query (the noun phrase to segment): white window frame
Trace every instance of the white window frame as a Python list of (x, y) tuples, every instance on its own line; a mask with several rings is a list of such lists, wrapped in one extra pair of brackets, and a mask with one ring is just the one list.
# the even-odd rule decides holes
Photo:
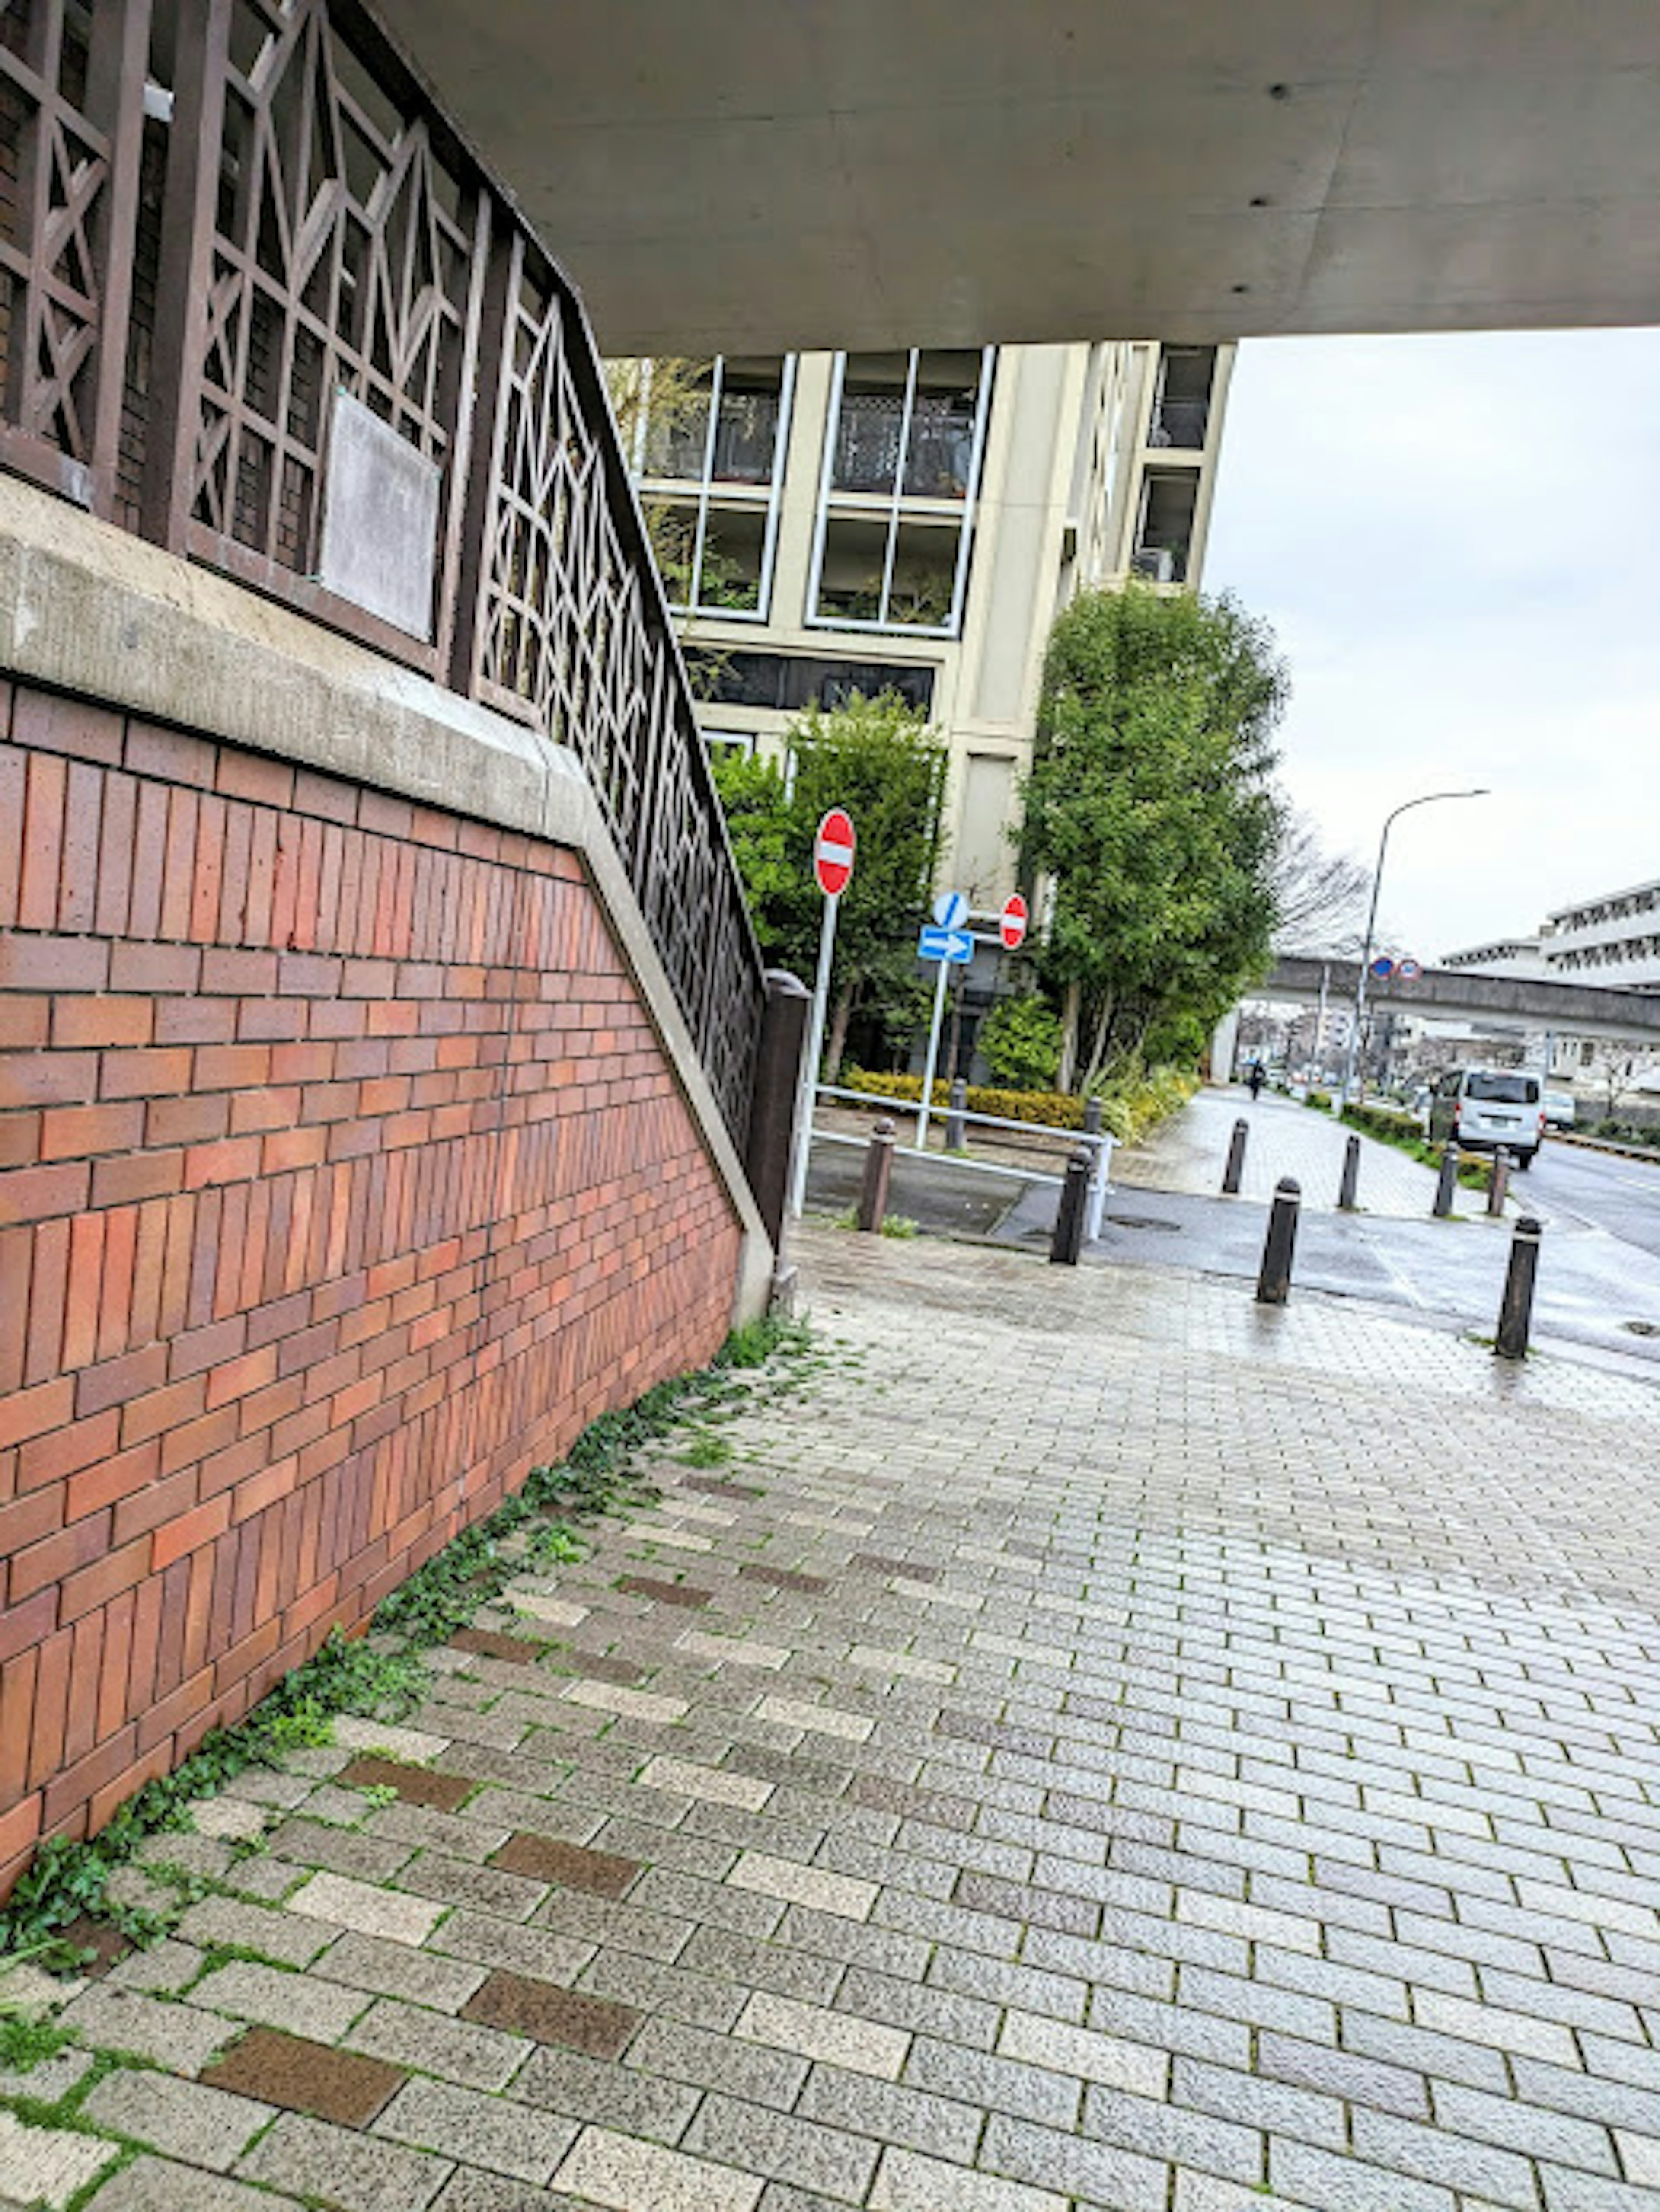
[[(886, 495), (835, 490), (831, 481), (848, 357), (844, 351), (835, 356), (821, 461), (819, 489), (803, 619), (805, 628), (896, 637), (953, 638), (960, 635), (965, 611), (966, 578), (976, 518), (997, 347), (989, 344), (982, 349), (968, 486), (961, 503), (924, 500), (904, 490), (921, 351), (926, 349), (909, 348), (893, 490)], [(899, 527), (905, 521), (942, 526), (958, 517), (958, 541), (953, 572), (952, 605), (946, 623), (939, 625), (899, 623), (888, 617)], [(886, 525), (879, 617), (866, 618), (820, 611), (819, 599), (827, 529), (832, 519), (856, 519), (862, 515)]]
[[(694, 591), (690, 601), (668, 600), (672, 611), (690, 617), (763, 626), (769, 622), (784, 471), (795, 382), (796, 356), (788, 353), (782, 356), (778, 414), (769, 480), (766, 490), (760, 562), (758, 604), (753, 610), (708, 605), (700, 602), (702, 573), (711, 504), (762, 513), (762, 499), (731, 487), (716, 487), (712, 481), (712, 464), (724, 385), (725, 356), (714, 356), (700, 475), (696, 483), (696, 513), (690, 568)], [(672, 486), (689, 487), (694, 480), (645, 476), (642, 468), (649, 402), (649, 362), (645, 368), (645, 387), (635, 441), (635, 476), (645, 495), (666, 499)]]

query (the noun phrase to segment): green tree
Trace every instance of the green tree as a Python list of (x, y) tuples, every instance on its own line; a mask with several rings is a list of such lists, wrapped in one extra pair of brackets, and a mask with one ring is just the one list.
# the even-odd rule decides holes
[(915, 947), (917, 923), (926, 916), (939, 854), (946, 753), (923, 719), (893, 693), (869, 700), (855, 695), (833, 712), (811, 708), (786, 732), (794, 779), (770, 763), (717, 759), (714, 772), (759, 941), (769, 957), (811, 981), (816, 969), (823, 904), (812, 872), (811, 848), (818, 821), (832, 806), (844, 806), (854, 823), (858, 860), (838, 916), (825, 1059), (827, 1080), (839, 1072), (850, 1021), (861, 1012), (873, 1016), (888, 1034), (910, 1033), (920, 1004)]
[(1140, 1051), (1150, 1030), (1213, 1023), (1268, 964), (1275, 907), (1272, 881), (1284, 806), (1268, 781), (1289, 685), (1270, 630), (1230, 599), (1168, 594), (1133, 583), (1124, 590), (1080, 596), (1057, 620), (1046, 664), (1033, 770), (1025, 787), (1022, 866), (1053, 882), (1052, 920), (1040, 968), (1062, 1000), (1064, 1038), (1060, 1081), (1087, 1090), (1115, 1063)]
[(1030, 992), (1001, 998), (991, 1010), (979, 1030), (977, 1043), (995, 1079), (1015, 1090), (1049, 1090), (1054, 1084), (1063, 1042), (1061, 1022), (1043, 995)]

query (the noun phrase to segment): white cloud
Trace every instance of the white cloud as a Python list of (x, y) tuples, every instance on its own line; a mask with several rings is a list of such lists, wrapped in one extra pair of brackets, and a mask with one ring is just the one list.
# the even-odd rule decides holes
[(1205, 584), (1231, 590), (1274, 625), (1292, 664), (1295, 699), (1283, 733), (1286, 781), (1334, 844), (1371, 861), (1383, 816), (1403, 799), (1442, 787), (1491, 785), (1493, 798), (1408, 815), (1393, 833), (1383, 906), (1392, 935), (1427, 957), (1495, 933), (1533, 927), (1549, 908), (1590, 891), (1660, 874), (1660, 331), (1444, 337), (1261, 341), (1243, 347), (1231, 398)]

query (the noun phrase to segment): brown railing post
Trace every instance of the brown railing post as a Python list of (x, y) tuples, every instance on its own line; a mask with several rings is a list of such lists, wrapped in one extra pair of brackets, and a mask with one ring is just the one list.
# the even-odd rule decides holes
[(769, 1238), (775, 1249), (781, 1242), (800, 1084), (800, 1070), (810, 996), (803, 983), (785, 970), (769, 970), (765, 976), (766, 993), (751, 1106), (745, 1161), (748, 1177)]
[(161, 249), (149, 378), (149, 408), (140, 503), (140, 525), (143, 536), (179, 553), (184, 550), (200, 425), (202, 374), (210, 296), (214, 238), (220, 175), (231, 0), (179, 0), (174, 40), (173, 106), (161, 225)]

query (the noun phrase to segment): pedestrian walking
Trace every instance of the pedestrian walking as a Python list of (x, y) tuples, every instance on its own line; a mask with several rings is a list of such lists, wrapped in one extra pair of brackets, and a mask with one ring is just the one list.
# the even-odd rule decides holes
[(1258, 1101), (1265, 1079), (1265, 1072), (1260, 1060), (1253, 1060), (1249, 1068), (1247, 1079), (1253, 1105)]

